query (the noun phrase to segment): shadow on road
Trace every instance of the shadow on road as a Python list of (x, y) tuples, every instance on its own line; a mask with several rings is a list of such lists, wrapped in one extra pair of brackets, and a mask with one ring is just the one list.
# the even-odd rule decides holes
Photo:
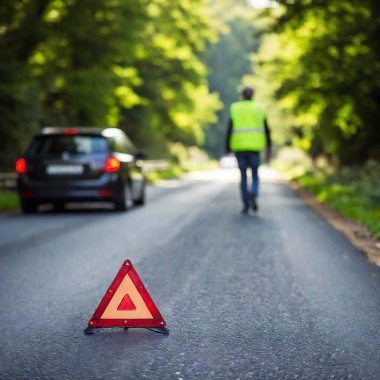
[(38, 213), (32, 214), (33, 216), (42, 215), (76, 215), (93, 214), (122, 215), (126, 213), (134, 212), (141, 208), (137, 206), (132, 206), (126, 211), (116, 211), (112, 205), (107, 203), (69, 203), (60, 209), (56, 209), (53, 205), (48, 204), (40, 206)]

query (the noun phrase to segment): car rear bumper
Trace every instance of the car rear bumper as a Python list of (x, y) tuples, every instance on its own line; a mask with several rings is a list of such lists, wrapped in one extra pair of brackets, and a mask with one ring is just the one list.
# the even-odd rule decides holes
[(58, 181), (35, 180), (30, 178), (26, 175), (19, 176), (18, 181), (18, 192), (21, 199), (29, 200), (41, 203), (59, 202), (106, 201), (113, 201), (120, 198), (123, 192), (124, 187), (123, 182), (117, 174), (109, 173), (111, 174), (105, 174), (98, 179), (90, 180), (75, 180), (62, 182)]

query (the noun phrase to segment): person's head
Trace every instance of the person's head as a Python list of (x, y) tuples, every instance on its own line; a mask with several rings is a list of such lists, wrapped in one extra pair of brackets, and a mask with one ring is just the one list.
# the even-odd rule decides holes
[(243, 89), (242, 94), (242, 96), (244, 100), (251, 100), (253, 98), (254, 94), (254, 89), (252, 87), (248, 86), (247, 86)]

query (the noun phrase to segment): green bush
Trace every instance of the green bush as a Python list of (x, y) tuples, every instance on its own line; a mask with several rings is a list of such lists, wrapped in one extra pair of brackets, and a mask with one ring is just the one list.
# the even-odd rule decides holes
[(4, 211), (8, 210), (15, 209), (19, 206), (19, 202), (17, 194), (15, 192), (7, 191), (3, 190), (5, 191), (0, 191), (0, 211)]
[(273, 167), (280, 171), (285, 177), (290, 178), (297, 177), (303, 175), (312, 168), (312, 162), (308, 155), (303, 151), (299, 149), (291, 147), (285, 147), (280, 149), (272, 163)]
[(180, 177), (184, 172), (183, 171), (179, 165), (175, 164), (169, 164), (169, 165), (168, 169), (161, 171), (154, 171), (147, 173), (146, 172), (146, 176), (148, 183), (153, 183), (163, 179), (171, 179)]
[(318, 201), (326, 203), (349, 218), (354, 220), (366, 226), (376, 237), (380, 238), (380, 163), (370, 161), (363, 167), (351, 167), (343, 168), (338, 171), (331, 173), (321, 169), (315, 169), (303, 175), (293, 178), (300, 184), (314, 193)]

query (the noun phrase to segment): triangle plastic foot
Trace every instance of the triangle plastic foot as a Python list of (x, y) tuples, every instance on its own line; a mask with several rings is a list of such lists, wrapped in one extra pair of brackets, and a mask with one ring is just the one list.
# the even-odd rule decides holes
[(153, 332), (162, 334), (167, 335), (169, 335), (170, 331), (168, 328), (164, 327), (156, 327), (158, 328), (152, 327), (154, 328), (146, 328), (149, 330)]
[(93, 327), (88, 327), (84, 330), (84, 334), (87, 335), (92, 335), (96, 333), (98, 329), (92, 328)]

